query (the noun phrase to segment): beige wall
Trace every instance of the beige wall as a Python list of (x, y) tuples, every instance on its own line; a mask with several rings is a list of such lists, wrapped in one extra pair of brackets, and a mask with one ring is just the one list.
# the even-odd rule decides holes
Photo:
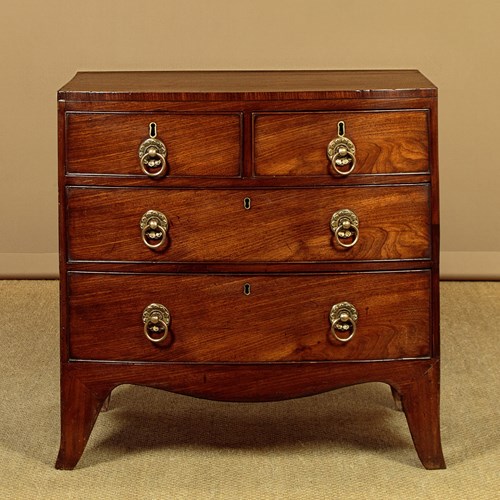
[(263, 69), (418, 68), (440, 88), (440, 143), (443, 274), (448, 277), (500, 277), (499, 187), (500, 183), (499, 135), (500, 99), (499, 35), (500, 3), (492, 0), (463, 1), (459, 0), (353, 0), (253, 1), (221, 0), (85, 0), (19, 0), (1, 3), (0, 33), (0, 276), (55, 276), (57, 272), (56, 120), (56, 90), (79, 70), (204, 69)]

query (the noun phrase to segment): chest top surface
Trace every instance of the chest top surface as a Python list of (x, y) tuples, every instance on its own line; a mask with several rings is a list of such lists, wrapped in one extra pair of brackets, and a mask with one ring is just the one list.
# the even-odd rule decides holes
[(344, 70), (329, 71), (325, 70), (313, 70), (309, 71), (158, 71), (136, 72), (80, 72), (58, 92), (59, 100), (91, 101), (108, 100), (171, 100), (175, 101), (194, 100), (274, 100), (297, 99), (384, 98), (433, 97), (437, 96), (437, 88), (417, 70), (374, 70), (366, 71)]

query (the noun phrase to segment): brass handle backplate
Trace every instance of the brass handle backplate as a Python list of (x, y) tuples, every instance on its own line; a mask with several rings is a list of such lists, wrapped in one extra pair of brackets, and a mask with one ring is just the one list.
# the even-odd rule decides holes
[(345, 248), (351, 248), (356, 244), (359, 238), (359, 220), (355, 213), (348, 209), (342, 209), (333, 214), (330, 222), (330, 226), (333, 233), (338, 244)]
[(355, 155), (356, 151), (355, 147), (352, 141), (345, 136), (345, 123), (341, 120), (338, 124), (338, 137), (332, 140), (327, 147), (327, 154), (331, 163), (331, 167), (335, 173), (344, 176), (349, 175), (354, 169), (356, 165), (356, 159)]
[[(350, 341), (354, 336), (356, 332), (356, 323), (358, 318), (358, 314), (356, 308), (348, 302), (342, 302), (332, 306), (329, 317), (331, 324), (331, 332), (334, 338), (339, 341), (344, 343)], [(347, 334), (347, 337), (338, 335), (341, 333)]]
[(166, 160), (167, 154), (167, 149), (164, 143), (156, 137), (157, 125), (153, 121), (149, 126), (149, 133), (150, 137), (143, 141), (140, 146), (138, 152), (142, 171), (151, 178), (158, 178), (163, 176), (166, 172), (167, 164)]
[(144, 333), (147, 339), (154, 343), (159, 343), (164, 341), (167, 337), (169, 333), (170, 317), (170, 312), (166, 307), (160, 304), (152, 303), (145, 308), (142, 315), (142, 319), (144, 324)]
[(167, 241), (167, 233), (169, 225), (167, 217), (161, 212), (153, 210), (148, 210), (142, 217), (140, 221), (140, 225), (143, 243), (150, 249), (157, 250), (161, 248)]

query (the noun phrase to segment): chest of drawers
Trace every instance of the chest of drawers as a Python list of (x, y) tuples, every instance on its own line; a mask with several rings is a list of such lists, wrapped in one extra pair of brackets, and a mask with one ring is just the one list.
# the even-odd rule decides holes
[(417, 452), (425, 468), (444, 468), (439, 429), (439, 366), (437, 89), (417, 71), (293, 71), (289, 72), (181, 72), (81, 73), (59, 91), (59, 159), (61, 316), (61, 445), (56, 467), (69, 470), (77, 464), (105, 398), (120, 384), (144, 385), (193, 396), (224, 401), (271, 401), (311, 395), (358, 383), (387, 382), (405, 413)]

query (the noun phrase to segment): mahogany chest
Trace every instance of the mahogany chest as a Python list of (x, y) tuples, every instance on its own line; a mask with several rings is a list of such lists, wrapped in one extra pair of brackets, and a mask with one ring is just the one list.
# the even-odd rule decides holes
[(125, 72), (79, 73), (58, 92), (61, 316), (61, 445), (56, 467), (69, 470), (77, 464), (104, 401), (116, 385), (138, 384), (203, 398), (228, 401), (271, 401), (311, 395), (358, 383), (386, 382), (402, 405), (418, 455), (426, 469), (444, 468), (439, 429), (439, 360), (437, 88), (417, 71), (259, 71), (251, 72)]

